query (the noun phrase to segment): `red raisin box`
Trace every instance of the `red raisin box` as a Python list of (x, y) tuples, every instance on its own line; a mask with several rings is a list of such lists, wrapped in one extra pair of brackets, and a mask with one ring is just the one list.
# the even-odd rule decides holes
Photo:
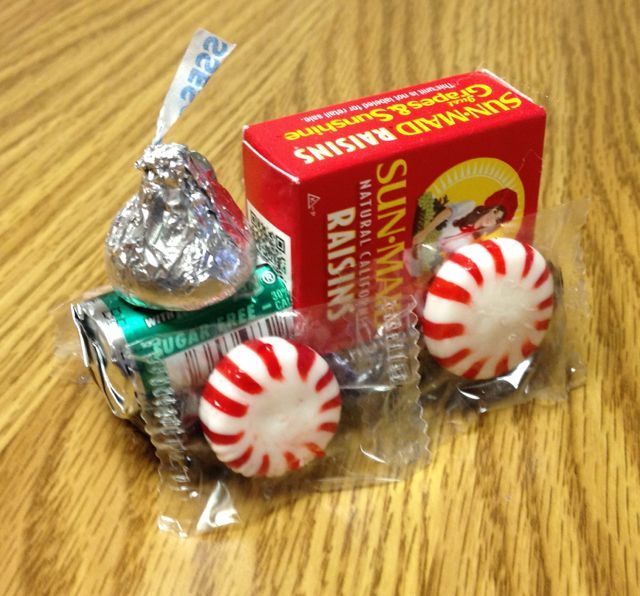
[[(262, 259), (270, 263), (288, 283), (295, 307), (328, 303), (328, 318), (336, 320), (353, 310), (353, 300), (375, 296), (397, 298), (407, 277), (405, 249), (424, 242), (435, 243), (447, 253), (469, 242), (478, 231), (535, 212), (537, 208), (546, 115), (542, 107), (488, 71), (476, 71), (249, 126), (244, 129), (243, 158), (248, 214)], [(520, 229), (519, 237), (526, 241), (533, 229)]]

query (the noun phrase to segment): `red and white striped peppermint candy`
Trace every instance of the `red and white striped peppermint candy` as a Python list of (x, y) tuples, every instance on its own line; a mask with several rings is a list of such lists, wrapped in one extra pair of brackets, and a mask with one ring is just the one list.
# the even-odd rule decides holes
[(549, 325), (553, 310), (554, 283), (550, 270), (543, 256), (530, 245), (509, 238), (499, 238), (466, 246), (453, 253), (441, 267), (429, 287), (423, 312), (422, 329), (428, 351), (441, 366), (457, 375), (472, 379), (486, 379), (505, 374), (525, 359), (541, 344)]
[(246, 342), (232, 349), (216, 366), (203, 390), (199, 413), (204, 435), (219, 459), (233, 470), (245, 476), (279, 476), (290, 470), (295, 470), (315, 458), (324, 456), (324, 449), (336, 432), (341, 412), (341, 396), (338, 384), (326, 361), (308, 346), (277, 337), (267, 337)]

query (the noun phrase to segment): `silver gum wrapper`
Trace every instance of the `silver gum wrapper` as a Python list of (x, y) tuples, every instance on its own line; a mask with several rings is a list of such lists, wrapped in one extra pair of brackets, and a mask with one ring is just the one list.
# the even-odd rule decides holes
[(241, 211), (217, 181), (212, 167), (204, 157), (179, 144), (157, 144), (148, 146), (136, 166), (143, 174), (139, 190), (116, 215), (106, 239), (106, 256), (107, 272), (114, 287), (125, 299), (134, 304), (151, 308), (174, 310), (196, 310), (228, 298), (250, 278), (256, 263), (254, 240)]
[(142, 386), (135, 364), (129, 357), (129, 347), (123, 331), (113, 317), (109, 307), (98, 297), (71, 306), (71, 316), (78, 333), (82, 352), (83, 364), (90, 372), (95, 382), (104, 395), (112, 413), (119, 418), (129, 420), (142, 430), (143, 424), (140, 414), (139, 402), (136, 397), (135, 386)]
[[(251, 280), (232, 297), (226, 301), (198, 311), (162, 311), (145, 309), (129, 304), (118, 294), (111, 291), (71, 304), (71, 318), (78, 334), (83, 362), (106, 399), (113, 414), (118, 417), (130, 420), (139, 426), (141, 405), (153, 394), (149, 379), (148, 365), (156, 361), (140, 346), (155, 338), (169, 338), (166, 343), (162, 342), (162, 363), (172, 387), (178, 393), (198, 389), (210, 374), (213, 364), (231, 348), (241, 342), (258, 336), (288, 333), (287, 318), (280, 320), (277, 313), (290, 310), (291, 299), (284, 283), (268, 265), (260, 265)], [(213, 342), (214, 347), (188, 357), (184, 355)]]

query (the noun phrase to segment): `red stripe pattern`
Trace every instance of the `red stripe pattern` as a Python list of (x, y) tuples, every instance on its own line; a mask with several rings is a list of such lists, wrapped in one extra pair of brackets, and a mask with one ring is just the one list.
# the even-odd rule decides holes
[(266, 367), (268, 372), (272, 379), (281, 380), (283, 377), (282, 369), (279, 361), (275, 353), (272, 345), (259, 340), (253, 340), (246, 343), (245, 345), (256, 353), (260, 358)]
[(552, 306), (553, 304), (553, 296), (549, 296), (548, 298), (540, 302), (537, 306), (538, 310), (544, 310)]
[(245, 392), (251, 394), (257, 394), (262, 392), (262, 388), (249, 374), (244, 371), (232, 360), (228, 357), (224, 357), (216, 366), (216, 370), (240, 389)]
[(261, 465), (256, 474), (258, 476), (264, 476), (268, 475), (269, 470), (269, 466), (270, 460), (269, 455), (265, 454), (262, 459)]
[(462, 253), (458, 252), (451, 255), (449, 259), (450, 261), (459, 265), (472, 275), (475, 281), (478, 286), (482, 285), (484, 279), (481, 271), (477, 264), (471, 259)]
[(307, 346), (300, 344), (293, 344), (296, 348), (298, 355), (297, 361), (298, 373), (303, 380), (306, 380), (309, 372), (317, 356), (316, 352)]
[(249, 446), (239, 457), (230, 461), (225, 462), (228, 467), (232, 468), (239, 468), (247, 462), (251, 456), (253, 452), (253, 446)]
[(310, 452), (317, 458), (321, 458), (325, 456), (325, 453), (317, 444), (309, 442), (311, 443), (306, 443), (305, 445)]
[(549, 278), (550, 274), (550, 270), (546, 266), (543, 272), (535, 283), (534, 286), (536, 289), (543, 285), (545, 281)]
[(324, 375), (320, 378), (315, 388), (316, 392), (320, 392), (335, 378), (332, 371), (329, 368)]
[(501, 248), (495, 241), (489, 240), (480, 243), (490, 254), (494, 262), (495, 267), (495, 271), (497, 275), (504, 275), (506, 272), (506, 267), (505, 258)]
[(525, 259), (522, 274), (522, 279), (525, 279), (528, 275), (531, 269), (533, 262), (535, 254), (533, 249), (529, 244), (524, 244), (525, 254)]
[(422, 331), (427, 349), (438, 364), (456, 375), (472, 379), (483, 379), (505, 375), (538, 349), (550, 325), (554, 300), (553, 275), (543, 256), (531, 246), (509, 238), (497, 238), (465, 246), (454, 253), (443, 264), (433, 279), (427, 293), (421, 319)]
[(284, 455), (286, 461), (288, 469), (293, 471), (299, 469), (301, 464), (299, 459), (291, 452), (285, 452)]
[(441, 366), (445, 368), (449, 368), (461, 362), (467, 358), (471, 354), (471, 350), (466, 348), (461, 350), (460, 350), (451, 356), (442, 358), (438, 357), (436, 359)]
[(239, 418), (245, 416), (248, 409), (248, 406), (237, 401), (225, 395), (218, 390), (209, 382), (207, 382), (204, 387), (202, 396), (206, 402), (207, 402), (215, 408), (228, 416)]
[(535, 324), (535, 328), (538, 330), (542, 331), (547, 330), (550, 324), (550, 319), (544, 319), (546, 320), (536, 321)]
[(464, 304), (469, 304), (471, 301), (471, 296), (469, 292), (462, 287), (454, 283), (442, 278), (436, 277), (431, 284), (429, 288), (428, 295), (435, 296)]
[(509, 368), (509, 356), (505, 355), (500, 359), (496, 365), (495, 371), (495, 376), (499, 376), (503, 375), (508, 372)]
[(436, 323), (426, 320), (422, 321), (422, 328), (423, 335), (432, 339), (440, 340), (457, 337), (464, 334), (465, 330), (464, 326), (460, 323)]
[(211, 430), (205, 426), (203, 426), (203, 431), (208, 440), (212, 443), (219, 445), (228, 445), (236, 443), (240, 441), (244, 436), (245, 432), (240, 432), (236, 434), (228, 435), (216, 433)]
[(529, 340), (525, 340), (522, 345), (521, 352), (523, 357), (526, 358), (534, 352), (537, 347), (537, 345), (533, 343)]
[(479, 373), (486, 363), (487, 359), (483, 359), (476, 362), (468, 369), (462, 374), (465, 378), (474, 379), (478, 376)]
[(269, 337), (249, 341), (231, 350), (216, 366), (203, 390), (199, 413), (203, 434), (220, 461), (233, 470), (245, 476), (278, 476), (295, 470), (324, 455), (327, 446), (338, 428), (341, 413), (342, 401), (338, 384), (326, 361), (308, 346), (276, 337)]
[(320, 412), (324, 412), (334, 408), (338, 408), (341, 407), (341, 398), (340, 393), (333, 398), (324, 402), (320, 408)]

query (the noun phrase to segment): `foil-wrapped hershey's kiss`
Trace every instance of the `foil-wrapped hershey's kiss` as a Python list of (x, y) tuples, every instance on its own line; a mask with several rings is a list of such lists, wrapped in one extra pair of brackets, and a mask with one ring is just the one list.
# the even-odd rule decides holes
[(129, 200), (115, 217), (106, 239), (106, 259), (108, 275), (114, 288), (129, 302), (145, 307), (176, 310), (196, 310), (229, 297), (248, 281), (255, 267), (255, 244), (243, 214), (225, 189), (217, 181), (213, 168), (203, 156), (189, 150), (185, 145), (160, 143), (148, 146), (135, 166), (143, 172), (139, 192)]

